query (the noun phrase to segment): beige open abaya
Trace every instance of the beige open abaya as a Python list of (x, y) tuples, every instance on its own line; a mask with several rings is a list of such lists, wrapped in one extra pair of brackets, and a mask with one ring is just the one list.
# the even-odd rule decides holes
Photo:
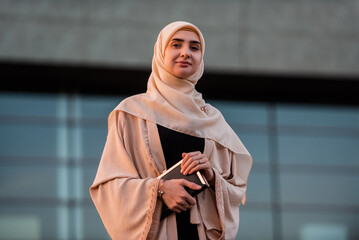
[(197, 72), (187, 79), (181, 79), (171, 74), (164, 68), (163, 59), (164, 50), (171, 36), (177, 31), (184, 28), (190, 28), (199, 35), (202, 47), (202, 53), (204, 53), (204, 39), (198, 28), (188, 22), (175, 22), (165, 27), (160, 33), (155, 46), (155, 52), (152, 64), (152, 72), (148, 82), (148, 89), (146, 93), (133, 96), (126, 99), (122, 102), (111, 112), (108, 122), (108, 134), (106, 143), (95, 180), (90, 189), (90, 193), (94, 203), (108, 232), (113, 239), (177, 239), (176, 219), (174, 213), (160, 222), (159, 218), (161, 213), (162, 200), (157, 197), (158, 183), (156, 177), (160, 175), (163, 170), (167, 169), (157, 129), (157, 124), (161, 125), (173, 130), (194, 136), (205, 138), (205, 147), (204, 152), (209, 160), (215, 174), (215, 191), (208, 189), (201, 193), (196, 198), (197, 203), (190, 211), (190, 219), (192, 224), (197, 224), (200, 239), (234, 239), (237, 233), (239, 224), (239, 205), (244, 202), (248, 176), (252, 165), (252, 158), (242, 143), (218, 110), (204, 101), (201, 94), (196, 91), (195, 85), (203, 73), (203, 60)]

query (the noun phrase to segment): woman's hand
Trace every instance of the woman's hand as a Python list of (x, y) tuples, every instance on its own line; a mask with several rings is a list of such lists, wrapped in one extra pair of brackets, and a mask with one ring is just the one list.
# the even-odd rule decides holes
[(167, 180), (163, 182), (161, 190), (164, 192), (162, 196), (162, 199), (169, 209), (175, 212), (179, 213), (183, 211), (185, 211), (189, 209), (194, 205), (196, 204), (196, 200), (186, 191), (184, 187), (187, 187), (194, 190), (198, 190), (201, 189), (201, 186), (183, 179), (174, 179), (170, 180)]
[(195, 152), (183, 153), (182, 152), (182, 156), (183, 160), (181, 164), (181, 171), (184, 175), (191, 174), (197, 171), (202, 170), (203, 173), (210, 185), (213, 186), (214, 184), (214, 173), (210, 163), (207, 158), (206, 155), (198, 151)]

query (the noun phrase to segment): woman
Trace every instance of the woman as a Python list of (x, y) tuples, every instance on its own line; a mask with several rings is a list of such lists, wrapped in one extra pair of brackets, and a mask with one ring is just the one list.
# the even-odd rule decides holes
[[(133, 96), (124, 100), (111, 112), (108, 122), (108, 136), (95, 180), (90, 189), (91, 196), (108, 232), (113, 239), (235, 239), (239, 224), (239, 206), (245, 199), (247, 180), (252, 164), (252, 158), (239, 139), (218, 110), (204, 101), (201, 94), (196, 91), (195, 85), (202, 75), (204, 67), (203, 58), (205, 43), (200, 30), (192, 24), (185, 22), (173, 22), (165, 27), (159, 34), (154, 50), (151, 74), (148, 81), (148, 89), (146, 93)], [(157, 179), (160, 174), (182, 158), (181, 170), (183, 174), (190, 174), (198, 170), (202, 171), (211, 186), (195, 197), (188, 194), (184, 188), (199, 189), (199, 185), (183, 180), (169, 180), (165, 181)], [(165, 205), (175, 213), (161, 220), (162, 205)]]

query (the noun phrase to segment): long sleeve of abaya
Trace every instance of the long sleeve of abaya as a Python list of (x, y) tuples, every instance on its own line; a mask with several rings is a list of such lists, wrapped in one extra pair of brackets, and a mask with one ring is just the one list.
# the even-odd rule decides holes
[[(131, 128), (142, 128), (141, 124), (127, 123), (124, 118), (119, 118), (119, 113), (115, 111), (109, 116), (109, 128), (107, 140), (95, 180), (90, 189), (90, 193), (93, 201), (109, 234), (112, 239), (147, 239), (153, 221), (153, 217), (157, 202), (157, 196), (158, 180), (155, 178), (158, 174), (151, 164), (151, 162), (141, 139), (134, 141), (127, 132), (131, 132)], [(132, 142), (137, 142), (137, 144), (132, 144)]]
[(210, 161), (215, 173), (215, 191), (212, 190), (204, 191), (203, 194), (198, 195), (198, 203), (202, 219), (205, 226), (207, 238), (210, 239), (235, 239), (238, 230), (239, 222), (239, 207), (245, 196), (247, 185), (247, 181), (250, 170), (252, 166), (252, 157), (248, 154), (234, 153), (212, 141), (207, 141), (205, 152)]

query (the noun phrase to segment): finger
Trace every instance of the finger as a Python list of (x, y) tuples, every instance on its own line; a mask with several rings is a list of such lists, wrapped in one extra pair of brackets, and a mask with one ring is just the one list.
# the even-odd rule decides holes
[(192, 208), (192, 206), (196, 204), (196, 200), (191, 196), (190, 200), (189, 198), (188, 200), (189, 200), (188, 202), (187, 199), (186, 200), (186, 206), (187, 210)]
[(176, 208), (181, 212), (186, 211), (187, 210), (186, 205), (178, 205)]
[(182, 153), (182, 157), (181, 170), (180, 172), (182, 173), (183, 172), (182, 169), (183, 167), (187, 162), (189, 158), (189, 155), (186, 153)]
[[(208, 160), (204, 154), (200, 154), (200, 155), (190, 158), (193, 159), (192, 163), (188, 163), (186, 166), (182, 168), (182, 172), (184, 175), (191, 174), (196, 171), (193, 169), (199, 166), (201, 167), (199, 169), (203, 169), (211, 166), (208, 165)], [(198, 170), (198, 168), (196, 169)]]
[(189, 171), (188, 174), (192, 174), (198, 171), (207, 169), (211, 168), (209, 164), (207, 163), (205, 164), (201, 164), (196, 166)]
[[(186, 155), (181, 165), (181, 172), (183, 173), (185, 169), (188, 169), (189, 171), (188, 167), (192, 164), (197, 162), (201, 159), (201, 155), (203, 155), (199, 152), (195, 152), (199, 154), (196, 154), (191, 156), (190, 154), (186, 154)], [(194, 166), (198, 164), (194, 164), (193, 166)]]
[(181, 165), (181, 172), (184, 172), (182, 170), (184, 165), (185, 166), (187, 164), (188, 160), (190, 157), (187, 153), (183, 153), (182, 156), (183, 157)]
[[(178, 203), (176, 207), (180, 210), (183, 211), (185, 211), (191, 208), (191, 203), (190, 203), (185, 199), (189, 196), (185, 196), (184, 200), (183, 198), (182, 201)], [(189, 197), (191, 197), (190, 194)]]
[(171, 210), (177, 213), (180, 213), (182, 211), (177, 207), (173, 207)]
[(187, 160), (196, 156), (201, 155), (201, 152), (197, 151), (193, 152), (187, 153), (182, 153), (182, 156), (183, 160), (182, 165), (187, 161), (189, 161)]
[(182, 173), (185, 175), (187, 175), (189, 171), (200, 164), (200, 161), (199, 160), (195, 160), (193, 161), (187, 166), (183, 169), (182, 168)]
[(189, 152), (185, 154), (192, 156), (197, 155), (202, 153), (199, 151), (192, 151), (194, 152)]
[(189, 210), (192, 206), (196, 204), (196, 202), (195, 198), (193, 198), (189, 193), (187, 197), (186, 195), (186, 200), (189, 204), (188, 203), (189, 207), (188, 206)]
[(194, 151), (196, 152), (182, 153), (183, 162), (182, 163), (182, 167), (188, 160), (188, 159), (197, 155), (199, 155), (202, 153), (199, 151)]
[[(182, 186), (184, 186), (194, 190), (198, 190), (201, 189), (201, 186), (198, 185), (194, 183), (184, 179), (182, 179)], [(188, 193), (187, 194), (190, 196)]]
[(188, 174), (192, 174), (200, 170), (211, 169), (211, 166), (209, 162), (207, 161), (205, 162), (200, 164), (192, 168), (188, 171)]

